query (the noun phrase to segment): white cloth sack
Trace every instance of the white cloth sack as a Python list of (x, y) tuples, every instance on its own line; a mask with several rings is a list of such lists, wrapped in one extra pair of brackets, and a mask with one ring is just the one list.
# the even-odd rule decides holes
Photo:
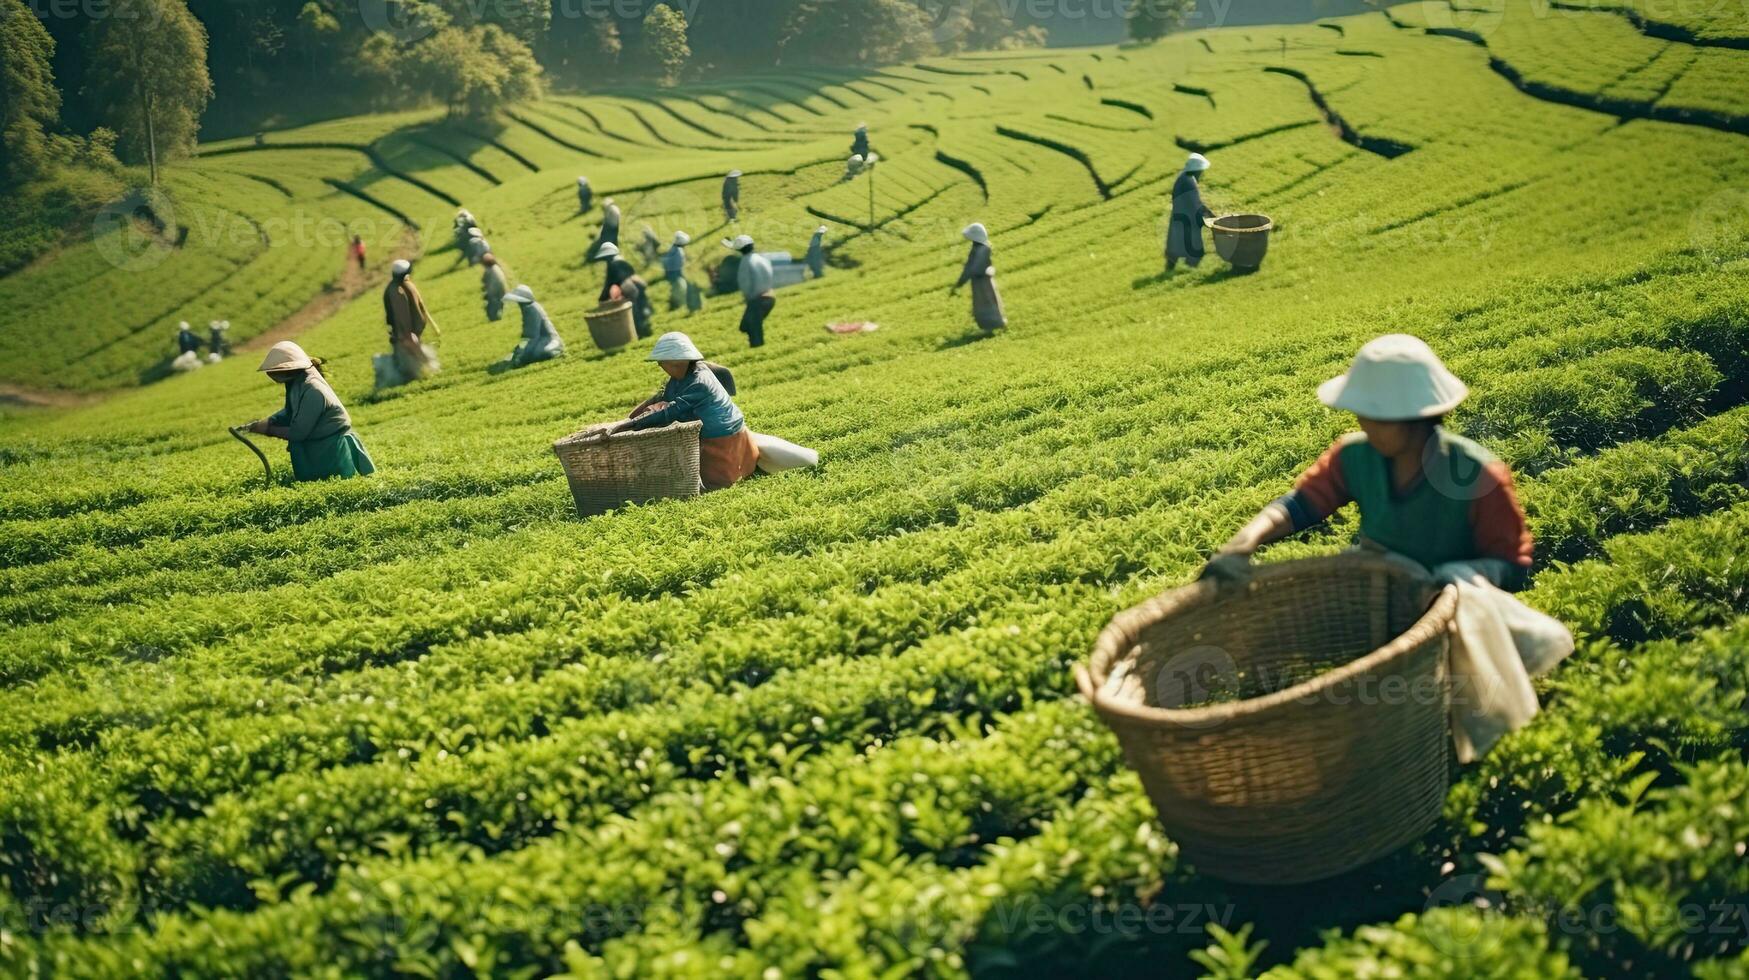
[(770, 475), (792, 469), (816, 466), (819, 461), (819, 452), (792, 443), (779, 437), (749, 432), (759, 451), (757, 469)]
[(1493, 584), (1506, 563), (1490, 560), (1448, 563), (1433, 569), (1436, 581), (1456, 585), (1457, 601), (1450, 655), (1452, 685), (1451, 722), (1458, 762), (1469, 763), (1487, 752), (1500, 738), (1527, 723), (1540, 709), (1531, 678), (1545, 673), (1574, 651), (1574, 639), (1564, 624), (1528, 606)]
[(187, 372), (201, 368), (204, 364), (199, 354), (193, 351), (182, 353), (171, 362), (171, 369), (178, 372)]

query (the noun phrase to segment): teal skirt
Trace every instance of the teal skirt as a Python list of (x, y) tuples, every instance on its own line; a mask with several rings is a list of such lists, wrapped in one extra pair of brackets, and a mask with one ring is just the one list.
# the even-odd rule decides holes
[(375, 470), (374, 465), (357, 436), (350, 429), (333, 436), (315, 440), (288, 443), (294, 478), (298, 481), (306, 481), (371, 475)]

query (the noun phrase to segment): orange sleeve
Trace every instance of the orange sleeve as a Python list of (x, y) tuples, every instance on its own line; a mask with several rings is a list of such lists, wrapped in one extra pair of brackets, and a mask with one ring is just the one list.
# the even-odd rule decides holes
[(1299, 513), (1295, 513), (1297, 529), (1322, 521), (1352, 500), (1341, 466), (1340, 453), (1346, 443), (1339, 441), (1334, 443), (1305, 471), (1295, 481), (1293, 496), (1297, 499)]
[(1534, 546), (1533, 538), (1528, 528), (1525, 514), (1516, 496), (1510, 471), (1503, 462), (1496, 461), (1486, 464), (1493, 486), (1471, 503), (1469, 513), (1476, 552), (1479, 556), (1502, 559), (1522, 568), (1531, 565)]

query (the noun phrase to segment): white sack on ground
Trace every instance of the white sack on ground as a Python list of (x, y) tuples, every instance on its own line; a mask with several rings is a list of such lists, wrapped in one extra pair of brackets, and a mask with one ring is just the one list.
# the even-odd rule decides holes
[(759, 451), (758, 469), (770, 475), (788, 470), (816, 466), (820, 460), (817, 451), (800, 446), (778, 437), (756, 433), (750, 433)]

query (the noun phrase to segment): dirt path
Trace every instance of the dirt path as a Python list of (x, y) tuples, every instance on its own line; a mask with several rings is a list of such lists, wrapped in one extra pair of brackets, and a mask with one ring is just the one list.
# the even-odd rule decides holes
[(100, 392), (80, 392), (61, 389), (37, 389), (0, 381), (0, 406), (34, 408), (73, 408), (93, 403), (106, 397), (108, 393)]
[[(264, 350), (280, 341), (294, 338), (338, 311), (342, 306), (385, 281), (388, 267), (395, 257), (415, 258), (421, 253), (417, 232), (404, 228), (401, 240), (391, 255), (360, 270), (348, 257), (337, 281), (324, 285), (321, 291), (303, 306), (262, 333), (234, 346), (234, 353)], [(0, 407), (66, 409), (82, 407), (104, 400), (115, 391), (82, 392), (64, 389), (37, 388), (0, 381)]]
[(402, 238), (394, 254), (361, 270), (349, 257), (345, 260), (338, 281), (326, 284), (321, 291), (303, 306), (267, 330), (233, 347), (236, 352), (264, 350), (281, 341), (290, 340), (329, 317), (350, 301), (386, 281), (387, 267), (396, 257), (415, 258), (420, 252), (417, 232), (404, 228)]

